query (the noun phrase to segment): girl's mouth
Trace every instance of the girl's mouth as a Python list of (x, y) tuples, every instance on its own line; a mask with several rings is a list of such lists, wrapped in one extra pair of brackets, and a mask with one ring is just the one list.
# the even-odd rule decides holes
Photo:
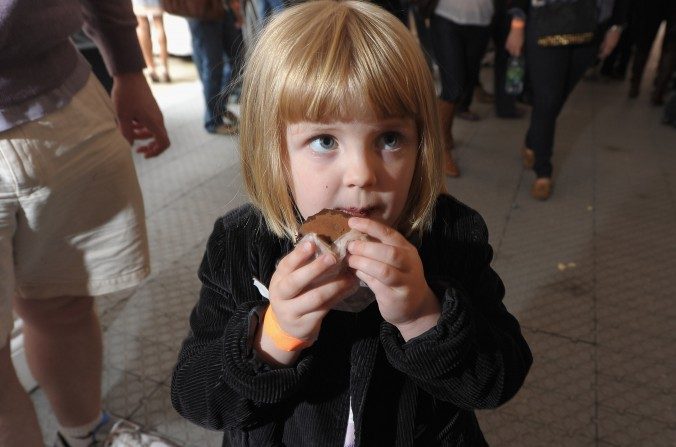
[(367, 218), (374, 211), (375, 207), (367, 207), (363, 208), (352, 207), (348, 208), (339, 208), (339, 210), (356, 217), (360, 217)]

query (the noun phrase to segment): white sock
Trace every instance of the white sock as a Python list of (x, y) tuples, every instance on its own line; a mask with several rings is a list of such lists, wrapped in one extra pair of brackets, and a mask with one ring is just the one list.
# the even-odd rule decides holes
[(109, 417), (100, 412), (96, 419), (86, 424), (75, 427), (64, 427), (59, 424), (58, 430), (71, 447), (88, 447), (92, 445), (94, 433), (100, 424), (104, 421), (104, 417)]

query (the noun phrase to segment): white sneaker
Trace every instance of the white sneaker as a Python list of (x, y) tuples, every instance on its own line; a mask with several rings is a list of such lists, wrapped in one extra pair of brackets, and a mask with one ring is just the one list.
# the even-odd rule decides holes
[(141, 427), (129, 421), (121, 419), (115, 424), (103, 443), (103, 447), (180, 447), (178, 444), (156, 435), (145, 433), (141, 431)]

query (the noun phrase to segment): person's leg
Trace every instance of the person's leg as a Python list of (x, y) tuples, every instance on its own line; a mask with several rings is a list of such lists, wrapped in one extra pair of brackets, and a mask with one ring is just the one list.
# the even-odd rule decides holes
[[(34, 409), (15, 372), (11, 359), (11, 338), (13, 325), (12, 300), (15, 288), (14, 247), (13, 239), (16, 229), (16, 221), (19, 205), (16, 195), (12, 193), (14, 189), (13, 174), (5, 163), (0, 162), (0, 447), (33, 447), (42, 446), (42, 437)], [(0, 161), (9, 157), (4, 152), (13, 150), (10, 141), (18, 135), (11, 130), (0, 133)]]
[(26, 356), (33, 373), (47, 395), (60, 426), (59, 430), (67, 435), (72, 445), (91, 444), (88, 440), (74, 440), (81, 434), (94, 436), (94, 430), (83, 431), (83, 427), (97, 426), (101, 418), (101, 332), (91, 299), (86, 297), (133, 290), (149, 273), (148, 247), (142, 198), (129, 146), (117, 128), (111, 100), (94, 77), (90, 76), (86, 85), (74, 95), (69, 104), (37, 121), (24, 124), (13, 142), (11, 151), (2, 155), (14, 173), (15, 188), (18, 194), (30, 193), (30, 200), (21, 200), (14, 233), (15, 310), (23, 319)]
[(531, 80), (532, 94), (532, 109), (529, 128), (526, 135), (526, 150), (530, 150), (534, 159), (527, 163), (528, 157), (524, 157), (524, 164), (527, 168), (530, 162), (538, 178), (550, 178), (552, 173), (551, 159), (557, 118), (562, 107), (567, 85), (567, 77), (570, 61), (570, 48), (543, 48), (538, 46), (533, 34), (527, 32), (527, 49), (529, 58), (527, 68)]
[(631, 73), (629, 97), (634, 98), (638, 96), (644, 70), (648, 60), (652, 46), (658, 31), (662, 18), (656, 2), (647, 2), (641, 10), (637, 32), (636, 47)]
[(598, 53), (598, 44), (594, 43), (588, 45), (571, 47), (570, 56), (570, 62), (568, 67), (565, 92), (561, 102), (561, 108), (565, 103), (565, 102), (585, 73), (595, 61)]
[[(478, 84), (482, 60), (486, 50), (490, 36), (490, 28), (486, 26), (463, 25), (459, 26), (462, 39), (465, 72), (464, 81), (462, 85), (462, 95), (458, 105), (458, 108), (461, 113), (469, 111), (473, 99), (474, 89)], [(479, 119), (475, 114), (469, 113), (467, 117), (473, 120)]]
[(155, 83), (159, 80), (156, 73), (154, 60), (152, 46), (152, 42), (149, 21), (147, 16), (137, 16), (137, 25), (136, 30), (139, 42), (145, 62), (151, 78)]
[(439, 100), (440, 126), (445, 157), (445, 171), (447, 175), (455, 177), (459, 176), (460, 172), (453, 159), (452, 152), (455, 143), (452, 131), (455, 103), (459, 99), (464, 71), (462, 51), (456, 27), (452, 22), (433, 14), (430, 29), (434, 47), (434, 51), (440, 74), (442, 89)]
[(43, 442), (36, 414), (32, 404), (17, 377), (11, 361), (11, 352), (8, 339), (6, 346), (0, 349), (0, 446), (7, 447), (43, 447)]
[(412, 9), (414, 21), (418, 39), (425, 54), (426, 59), (431, 71), (433, 68), (433, 64), (436, 60), (435, 58), (431, 32), (429, 22), (424, 19), (421, 15), (417, 5), (414, 5)]
[(656, 74), (654, 90), (651, 96), (651, 102), (655, 105), (662, 105), (671, 79), (676, 68), (676, 3), (671, 2), (666, 11), (666, 27), (662, 44), (659, 68)]
[(167, 41), (163, 18), (163, 14), (157, 14), (152, 17), (154, 30), (156, 31), (157, 39), (159, 47), (159, 51), (160, 59), (163, 69), (163, 73), (162, 80), (165, 82), (170, 82), (169, 65), (168, 58)]
[(636, 43), (639, 12), (638, 13), (639, 6), (637, 0), (629, 0), (628, 16), (625, 29), (623, 30), (620, 41), (617, 45), (621, 47), (615, 67), (615, 73), (617, 78), (621, 79), (625, 79), (630, 62), (634, 55)]
[(222, 26), (223, 48), (229, 62), (229, 71), (228, 76), (223, 78), (221, 90), (224, 92), (225, 100), (230, 95), (237, 84), (241, 81), (240, 77), (242, 73), (243, 59), (244, 56), (243, 37), (241, 30), (235, 24), (235, 19), (232, 13), (227, 13), (224, 19)]
[(92, 297), (62, 297), (53, 299), (37, 300), (17, 298), (14, 303), (14, 309), (24, 322), (23, 333), (27, 360), (32, 374), (49, 400), (52, 409), (60, 425), (70, 427), (83, 425), (97, 418), (101, 409), (102, 345), (101, 330), (97, 316), (94, 310)]
[(202, 85), (205, 104), (204, 127), (208, 132), (213, 133), (222, 122), (218, 101), (222, 86), (224, 56), (222, 30), (222, 25), (220, 21), (205, 21), (193, 19), (188, 20), (192, 38), (193, 57)]
[(283, 0), (259, 0), (259, 6), (258, 15), (261, 21), (265, 21), (269, 17), (274, 14), (282, 10), (285, 6), (285, 5)]

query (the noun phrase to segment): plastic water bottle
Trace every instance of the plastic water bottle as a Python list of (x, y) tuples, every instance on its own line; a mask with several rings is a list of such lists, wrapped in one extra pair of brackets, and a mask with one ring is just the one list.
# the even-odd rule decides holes
[(505, 90), (507, 94), (514, 95), (518, 95), (522, 93), (523, 89), (525, 70), (524, 58), (521, 56), (510, 56), (508, 60), (505, 83)]

